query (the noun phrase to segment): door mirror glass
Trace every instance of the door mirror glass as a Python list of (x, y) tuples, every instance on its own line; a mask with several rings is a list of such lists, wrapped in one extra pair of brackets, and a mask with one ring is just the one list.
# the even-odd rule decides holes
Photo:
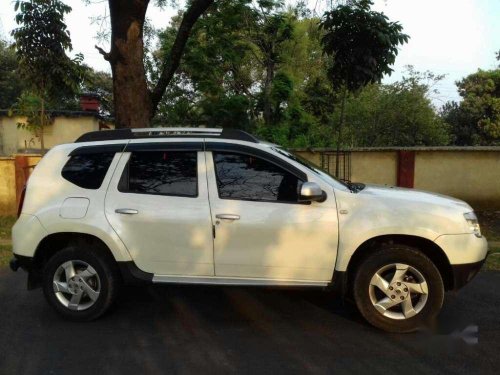
[(326, 194), (317, 183), (313, 182), (304, 182), (300, 189), (300, 201), (314, 201), (321, 202), (325, 201), (327, 196)]

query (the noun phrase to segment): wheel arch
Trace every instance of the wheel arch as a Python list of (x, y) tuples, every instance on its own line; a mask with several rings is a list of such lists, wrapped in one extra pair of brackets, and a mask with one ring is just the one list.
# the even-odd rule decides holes
[(451, 290), (454, 288), (453, 273), (451, 265), (444, 251), (434, 242), (428, 239), (421, 237), (409, 235), (383, 235), (371, 238), (362, 243), (354, 252), (349, 261), (346, 272), (347, 274), (347, 286), (350, 290), (354, 273), (357, 268), (367, 256), (376, 252), (381, 244), (398, 244), (411, 246), (420, 251), (432, 261), (438, 269), (443, 280), (445, 290)]
[(105, 256), (111, 260), (116, 261), (116, 260), (110, 248), (100, 239), (96, 236), (87, 233), (71, 232), (59, 232), (50, 234), (43, 238), (38, 245), (35, 252), (33, 261), (35, 266), (39, 268), (43, 267), (46, 261), (56, 253), (61, 250), (70, 245), (81, 246), (89, 246), (105, 255)]

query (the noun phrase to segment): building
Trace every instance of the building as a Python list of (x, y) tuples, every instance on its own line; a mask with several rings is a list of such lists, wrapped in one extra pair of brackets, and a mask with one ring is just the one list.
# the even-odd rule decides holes
[[(98, 96), (91, 94), (86, 94), (81, 96), (80, 101), (80, 110), (76, 111), (63, 110), (53, 111), (49, 112), (52, 119), (52, 123), (44, 127), (44, 138), (45, 150), (59, 144), (74, 142), (80, 135), (92, 131), (108, 129), (113, 129), (114, 125), (112, 119), (100, 113), (100, 104)], [(0, 156), (8, 156), (21, 153), (37, 154), (41, 152), (40, 138), (29, 131), (19, 127), (18, 124), (25, 121), (25, 117), (14, 114), (9, 116), (9, 110), (0, 110)]]

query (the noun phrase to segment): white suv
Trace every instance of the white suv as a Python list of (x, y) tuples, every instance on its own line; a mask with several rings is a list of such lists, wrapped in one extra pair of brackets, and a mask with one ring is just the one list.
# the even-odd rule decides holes
[(20, 216), (13, 229), (13, 271), (21, 267), (29, 272), (28, 287), (42, 286), (48, 302), (63, 316), (77, 320), (93, 320), (107, 310), (116, 298), (120, 284), (134, 282), (334, 288), (353, 298), (362, 315), (373, 325), (391, 332), (410, 332), (433, 319), (441, 309), (445, 290), (459, 289), (478, 272), (487, 254), (487, 245), (471, 207), (463, 201), (427, 192), (383, 186), (343, 183), (275, 145), (259, 141), (248, 133), (234, 130), (182, 128), (154, 128), (150, 129), (128, 129), (87, 133), (74, 143), (56, 146), (44, 156), (29, 179)]

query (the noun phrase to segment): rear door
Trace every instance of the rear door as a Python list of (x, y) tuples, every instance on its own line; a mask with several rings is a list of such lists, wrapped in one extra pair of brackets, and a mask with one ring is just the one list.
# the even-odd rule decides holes
[(179, 139), (167, 142), (144, 140), (134, 140), (129, 143), (112, 178), (105, 201), (105, 210), (107, 218), (128, 249), (135, 263), (141, 270), (159, 275), (214, 276), (213, 251), (213, 237), (206, 179), (206, 166), (202, 143)]

